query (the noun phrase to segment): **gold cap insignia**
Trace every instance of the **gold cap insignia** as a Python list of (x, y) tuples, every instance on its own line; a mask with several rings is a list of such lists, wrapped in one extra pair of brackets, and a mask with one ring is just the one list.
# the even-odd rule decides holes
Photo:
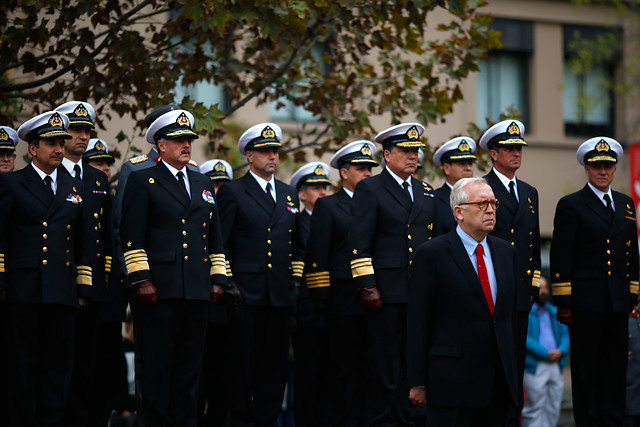
[(596, 144), (595, 149), (596, 151), (601, 152), (608, 152), (610, 149), (610, 147), (608, 143), (603, 139)]
[(507, 133), (510, 135), (519, 135), (520, 133), (520, 131), (518, 125), (514, 122), (512, 122), (509, 126), (507, 130)]
[(226, 167), (221, 162), (217, 162), (214, 167), (214, 171), (219, 172), (225, 172), (226, 174)]
[(7, 132), (3, 129), (0, 129), (0, 141), (7, 141), (9, 140), (9, 136)]
[(88, 117), (89, 115), (88, 111), (87, 110), (83, 105), (84, 104), (79, 104), (73, 112), (73, 114), (74, 114), (79, 117)]
[(56, 112), (51, 116), (49, 120), (49, 124), (54, 127), (63, 127), (63, 121), (60, 115)]
[(314, 174), (320, 176), (326, 176), (324, 168), (320, 165), (318, 165), (314, 171)]
[(470, 151), (470, 147), (466, 140), (464, 140), (459, 144), (458, 149), (459, 151), (464, 152), (468, 152)]
[(189, 127), (191, 126), (189, 118), (188, 118), (184, 112), (180, 114), (177, 119), (176, 122), (179, 126), (185, 126)]
[(94, 147), (96, 149), (102, 151), (106, 151), (106, 147), (105, 146), (101, 141), (97, 141)]
[(264, 138), (274, 138), (275, 136), (275, 132), (271, 127), (267, 126), (262, 130), (261, 135)]
[(407, 132), (407, 134), (406, 134), (409, 140), (416, 140), (419, 138), (419, 134), (418, 130), (416, 126), (412, 126)]
[(372, 154), (370, 147), (369, 148), (368, 144), (364, 144), (360, 151), (362, 155), (369, 156), (373, 155)]

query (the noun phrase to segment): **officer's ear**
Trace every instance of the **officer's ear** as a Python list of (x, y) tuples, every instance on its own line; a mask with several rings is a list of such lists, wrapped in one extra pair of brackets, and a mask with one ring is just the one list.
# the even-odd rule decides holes
[(463, 216), (462, 212), (465, 208), (463, 207), (465, 206), (457, 205), (455, 206), (454, 207), (454, 212), (453, 212), (457, 222), (459, 223), (462, 222), (463, 218)]
[(446, 162), (442, 164), (442, 168), (445, 176), (449, 176), (449, 175), (451, 171), (451, 164)]
[(393, 150), (393, 147), (389, 149), (384, 149), (383, 154), (384, 158), (386, 162), (387, 163), (391, 162), (390, 161), (391, 154)]
[(488, 150), (493, 163), (494, 162), (497, 160), (498, 156), (498, 150), (494, 149)]
[(251, 166), (252, 162), (252, 158), (253, 154), (252, 151), (248, 150), (250, 151), (246, 151), (246, 154), (245, 152), (248, 161)]
[(29, 154), (33, 157), (35, 157), (36, 153), (36, 151), (39, 147), (39, 140), (36, 144), (36, 142), (29, 142), (28, 145), (28, 150)]
[(158, 153), (164, 153), (166, 150), (166, 146), (165, 141), (164, 141), (161, 139), (156, 142), (156, 146)]

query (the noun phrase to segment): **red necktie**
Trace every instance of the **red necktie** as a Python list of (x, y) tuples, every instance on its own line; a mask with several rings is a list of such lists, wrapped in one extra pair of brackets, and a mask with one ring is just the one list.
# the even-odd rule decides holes
[(483, 290), (486, 299), (491, 313), (493, 316), (494, 310), (494, 305), (486, 267), (483, 257), (484, 251), (484, 247), (480, 244), (476, 246), (475, 254), (476, 252), (477, 268), (479, 277)]

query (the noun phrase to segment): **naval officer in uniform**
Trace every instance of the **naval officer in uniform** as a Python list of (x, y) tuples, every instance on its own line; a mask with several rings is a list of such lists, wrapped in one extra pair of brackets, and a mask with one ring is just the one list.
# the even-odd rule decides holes
[(231, 394), (231, 421), (235, 426), (275, 426), (282, 402), (287, 376), (291, 318), (296, 299), (295, 282), (299, 282), (304, 266), (297, 226), (299, 199), (295, 188), (276, 179), (274, 175), (279, 161), (282, 133), (281, 127), (273, 123), (260, 123), (249, 128), (239, 138), (238, 149), (247, 159), (251, 168), (244, 176), (221, 186), (218, 192), (222, 230), (231, 274), (244, 300), (244, 305), (238, 309), (230, 320), (231, 328), (234, 379)]
[(561, 199), (556, 208), (550, 258), (553, 301), (558, 307), (557, 319), (569, 326), (571, 358), (571, 373), (574, 416), (577, 426), (622, 426), (625, 404), (628, 333), (628, 316), (638, 297), (638, 245), (635, 207), (631, 198), (611, 189), (617, 166), (623, 155), (623, 148), (614, 138), (596, 137), (583, 142), (577, 150), (577, 160), (584, 168), (588, 182), (582, 189)]
[(471, 138), (467, 136), (461, 136), (449, 140), (440, 146), (434, 154), (433, 159), (434, 165), (442, 168), (445, 180), (442, 186), (434, 191), (437, 209), (437, 221), (440, 232), (444, 234), (455, 228), (457, 224), (454, 216), (451, 210), (449, 199), (450, 199), (451, 190), (457, 181), (463, 178), (471, 178), (474, 174), (474, 163), (477, 158), (474, 153), (476, 148), (476, 142)]
[(135, 329), (136, 373), (136, 388), (141, 426), (175, 425), (196, 425), (198, 387), (206, 329), (208, 303), (218, 301), (223, 295), (222, 285), (226, 283), (225, 265), (217, 206), (211, 180), (198, 172), (189, 171), (186, 166), (190, 159), (193, 140), (199, 137), (193, 130), (194, 118), (189, 111), (177, 109), (161, 114), (150, 126), (144, 138), (160, 152), (160, 160), (156, 166), (134, 172), (129, 177), (124, 195), (122, 209), (121, 240), (129, 283), (136, 296), (132, 306)]
[(311, 221), (309, 242), (306, 255), (305, 275), (308, 292), (316, 307), (326, 313), (326, 324), (328, 337), (327, 374), (329, 388), (325, 425), (357, 426), (362, 424), (365, 400), (363, 396), (366, 389), (366, 334), (365, 311), (355, 287), (350, 269), (349, 220), (351, 214), (353, 193), (359, 181), (371, 176), (372, 167), (379, 165), (373, 158), (376, 152), (375, 143), (365, 140), (358, 140), (345, 145), (332, 156), (330, 165), (339, 171), (342, 187), (337, 193), (317, 200)]
[(0, 173), (4, 173), (13, 171), (15, 166), (15, 148), (19, 140), (18, 134), (13, 128), (6, 126), (0, 126)]
[(355, 188), (350, 226), (351, 252), (351, 268), (355, 286), (360, 292), (361, 299), (367, 311), (367, 327), (369, 376), (366, 405), (367, 409), (367, 425), (384, 426), (413, 425), (414, 409), (408, 399), (409, 391), (406, 379), (406, 311), (408, 299), (408, 283), (409, 271), (415, 248), (432, 236), (436, 217), (435, 202), (431, 185), (411, 177), (417, 167), (418, 149), (426, 147), (420, 139), (425, 127), (418, 123), (403, 123), (382, 131), (376, 136), (375, 141), (383, 146), (386, 165), (380, 174), (361, 180)]

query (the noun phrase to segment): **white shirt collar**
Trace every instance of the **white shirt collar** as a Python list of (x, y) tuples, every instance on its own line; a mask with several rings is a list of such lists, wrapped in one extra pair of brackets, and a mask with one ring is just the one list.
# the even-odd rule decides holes
[(447, 181), (445, 179), (445, 184), (451, 189), (453, 189), (453, 185), (452, 185)]
[(609, 188), (607, 192), (603, 192), (594, 186), (589, 182), (587, 183), (589, 187), (603, 203), (606, 207), (606, 203), (604, 200), (604, 195), (608, 195), (611, 201), (611, 205), (615, 210), (612, 194), (611, 188), (609, 185)]
[(486, 254), (488, 250), (487, 238), (486, 237), (480, 242), (478, 242), (472, 237), (463, 230), (460, 225), (456, 225), (456, 231), (458, 235), (461, 239), (466, 251), (469, 256), (475, 254), (475, 251), (478, 244), (482, 245)]
[(510, 179), (501, 173), (494, 167), (493, 166), (493, 170), (496, 175), (508, 191), (510, 190), (509, 185), (510, 182), (514, 182), (516, 193), (518, 187), (517, 180), (514, 174), (514, 179)]
[(268, 181), (254, 173), (253, 171), (249, 170), (250, 174), (254, 177), (264, 192), (266, 192), (266, 189), (267, 183), (271, 183), (272, 192), (276, 191), (275, 190), (275, 179), (273, 175), (272, 176), (270, 180)]
[[(45, 180), (44, 179), (47, 175), (45, 172), (40, 169), (32, 162), (31, 163), (31, 164), (39, 176), (41, 180)], [(52, 180), (55, 184), (57, 181), (57, 169), (53, 169), (55, 170), (50, 174), (49, 175), (52, 179)]]
[(390, 174), (396, 181), (398, 185), (403, 186), (403, 183), (406, 182), (409, 184), (409, 188), (412, 188), (411, 181), (411, 176), (408, 177), (407, 180), (404, 180), (393, 172), (389, 167), (390, 166), (386, 165), (386, 169)]
[(354, 192), (350, 190), (345, 187), (341, 188), (344, 190), (347, 195), (351, 198), (353, 198)]
[(63, 157), (62, 164), (67, 170), (71, 176), (75, 177), (74, 165), (78, 165), (80, 168), (81, 172), (81, 176), (83, 176), (84, 172), (83, 168), (82, 161), (75, 163), (69, 159), (65, 157)]
[(172, 174), (177, 180), (177, 173), (181, 171), (185, 180), (188, 180), (187, 170), (186, 165), (181, 169), (179, 170), (172, 166), (162, 159), (161, 160), (163, 163), (169, 170)]
[(307, 215), (312, 216), (313, 212), (314, 211), (309, 210), (308, 208), (304, 208), (304, 210), (309, 214)]

